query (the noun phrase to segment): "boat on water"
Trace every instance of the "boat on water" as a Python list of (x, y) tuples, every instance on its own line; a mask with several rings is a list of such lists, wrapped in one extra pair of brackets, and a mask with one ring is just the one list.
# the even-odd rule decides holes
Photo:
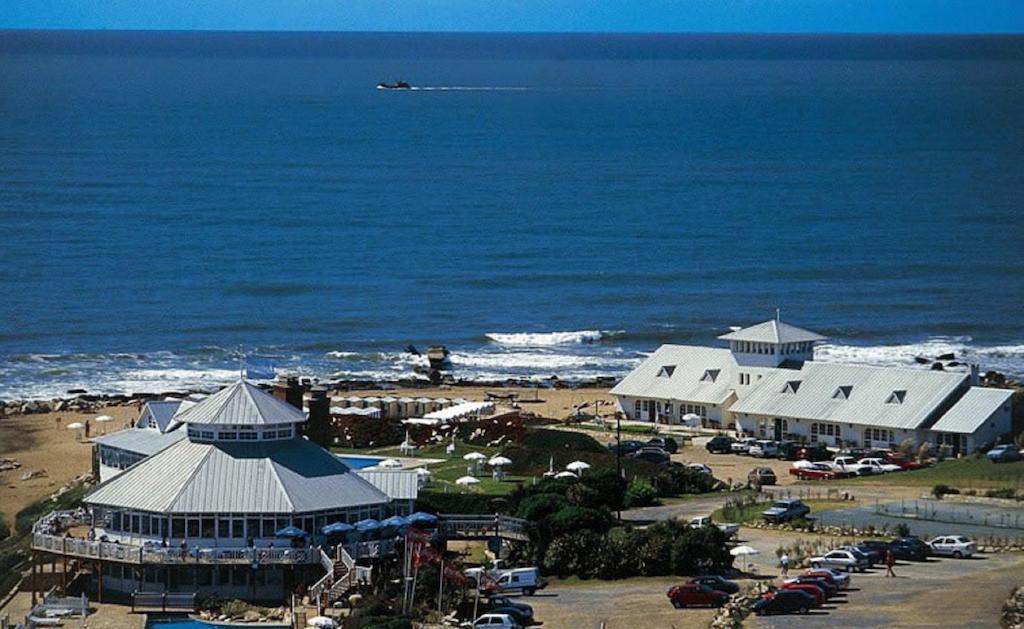
[(397, 81), (392, 84), (385, 82), (381, 82), (377, 84), (376, 88), (380, 90), (408, 89), (411, 89), (411, 85), (407, 82), (403, 81)]

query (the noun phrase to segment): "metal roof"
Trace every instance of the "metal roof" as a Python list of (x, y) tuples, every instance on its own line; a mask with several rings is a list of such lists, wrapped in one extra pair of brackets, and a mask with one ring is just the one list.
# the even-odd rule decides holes
[(415, 500), (418, 496), (419, 480), (418, 473), (414, 470), (372, 470), (362, 469), (355, 472), (393, 500)]
[(90, 441), (101, 445), (147, 456), (154, 454), (181, 440), (186, 437), (186, 430), (172, 430), (164, 433), (154, 429), (137, 427), (122, 430), (105, 435), (94, 437)]
[(176, 421), (192, 424), (242, 425), (266, 425), (288, 423), (298, 423), (306, 421), (306, 416), (301, 410), (277, 398), (245, 380), (240, 380), (197, 403), (192, 407), (177, 415)]
[[(809, 361), (799, 370), (768, 370), (762, 379), (741, 397), (729, 410), (733, 413), (827, 421), (903, 429), (917, 429), (965, 384), (968, 376), (963, 374), (917, 369), (886, 368), (822, 363)], [(800, 382), (794, 388), (790, 382)]]
[(970, 388), (964, 396), (959, 400), (930, 428), (934, 431), (972, 434), (989, 419), (1003, 405), (1009, 403), (1013, 395), (1013, 390), (979, 387)]
[(139, 420), (136, 425), (140, 427), (147, 427), (156, 429), (164, 433), (170, 423), (182, 402), (181, 400), (172, 400), (152, 400), (145, 403)]
[(352, 471), (333, 454), (301, 437), (285, 441), (238, 443), (199, 443), (183, 440), (145, 459), (116, 477), (101, 484), (85, 497), (85, 503), (160, 513), (258, 513), (295, 514), (387, 503), (389, 498), (370, 483)]
[(812, 342), (825, 340), (827, 338), (814, 332), (774, 319), (719, 336), (719, 339), (731, 341), (742, 341), (777, 344), (784, 343)]
[(722, 404), (731, 395), (737, 366), (733, 355), (728, 349), (678, 345), (662, 345), (609, 392), (614, 395), (696, 402), (708, 404)]

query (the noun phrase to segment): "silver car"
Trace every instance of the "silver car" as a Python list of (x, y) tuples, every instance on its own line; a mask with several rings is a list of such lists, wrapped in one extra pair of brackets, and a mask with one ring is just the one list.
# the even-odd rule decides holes
[(939, 555), (950, 556), (956, 558), (964, 558), (971, 557), (977, 550), (976, 543), (966, 537), (959, 535), (951, 535), (938, 537), (930, 541), (929, 545), (935, 555)]

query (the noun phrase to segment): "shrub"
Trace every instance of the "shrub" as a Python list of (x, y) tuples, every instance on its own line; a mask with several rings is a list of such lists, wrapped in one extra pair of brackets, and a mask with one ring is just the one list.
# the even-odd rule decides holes
[(997, 498), (1012, 499), (1016, 498), (1016, 491), (1012, 488), (1003, 488), (999, 489), (990, 489), (985, 492), (985, 497), (992, 498)]
[(593, 575), (594, 567), (593, 560), (602, 554), (605, 539), (600, 535), (591, 531), (579, 531), (556, 538), (548, 547), (544, 555), (542, 567), (546, 573), (563, 577), (575, 574), (582, 578), (588, 578)]
[(959, 494), (960, 490), (954, 487), (949, 486), (944, 484), (937, 484), (932, 488), (932, 493), (936, 498), (941, 500), (944, 495), (952, 495)]
[(713, 477), (698, 470), (682, 467), (672, 466), (652, 477), (651, 482), (658, 496), (669, 496), (683, 494), (708, 493), (713, 489), (715, 482)]
[(516, 515), (521, 518), (534, 522), (538, 522), (568, 506), (569, 503), (565, 497), (561, 495), (549, 493), (544, 493), (531, 496), (523, 499), (520, 503)]
[(911, 533), (910, 527), (905, 523), (901, 522), (896, 525), (894, 530), (897, 537), (909, 537)]
[(624, 498), (624, 506), (628, 508), (649, 506), (655, 503), (656, 499), (656, 493), (654, 487), (648, 482), (639, 478), (634, 478), (630, 483)]
[(0, 541), (1, 541), (10, 537), (11, 531), (9, 527), (5, 522), (3, 518), (2, 514), (0, 514)]
[(610, 525), (610, 518), (607, 513), (596, 509), (574, 506), (568, 506), (546, 518), (545, 522), (554, 536), (577, 531), (592, 531), (602, 533), (606, 533)]
[(909, 459), (914, 457), (914, 440), (910, 438), (907, 438), (900, 443), (899, 450), (900, 453)]
[(924, 463), (928, 460), (931, 447), (930, 443), (924, 441), (919, 448), (917, 454), (917, 459), (919, 463)]

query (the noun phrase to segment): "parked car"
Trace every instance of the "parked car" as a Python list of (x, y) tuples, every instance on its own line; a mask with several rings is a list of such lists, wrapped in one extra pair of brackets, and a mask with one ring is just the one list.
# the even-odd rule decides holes
[(864, 560), (869, 568), (873, 567), (878, 562), (876, 559), (877, 555), (869, 549), (866, 551), (855, 545), (846, 545), (839, 547), (839, 549), (849, 551), (859, 558)]
[(487, 612), (491, 614), (506, 614), (512, 617), (519, 625), (528, 626), (532, 624), (534, 612), (532, 606), (514, 601), (506, 596), (491, 596), (488, 602)]
[(546, 583), (542, 580), (536, 567), (528, 567), (526, 568), (515, 568), (492, 574), (493, 581), (481, 587), (481, 593), (490, 594), (498, 591), (505, 592), (521, 591), (525, 596), (532, 596), (537, 590), (546, 587)]
[(756, 443), (756, 439), (752, 438), (743, 438), (735, 441), (731, 444), (731, 452), (735, 454), (739, 454), (743, 455), (748, 454), (751, 447)]
[(996, 446), (987, 452), (985, 456), (995, 463), (1000, 463), (1013, 462), (1021, 460), (1021, 455), (1016, 445), (1010, 444)]
[(854, 549), (868, 557), (869, 561), (872, 566), (884, 562), (885, 553), (864, 543), (859, 544), (844, 546), (841, 548), (848, 549)]
[(787, 581), (779, 588), (782, 590), (795, 590), (805, 592), (813, 597), (815, 602), (816, 607), (825, 603), (827, 599), (824, 589), (815, 584), (808, 583), (792, 582)]
[(870, 466), (873, 474), (882, 474), (903, 471), (903, 468), (899, 465), (887, 462), (887, 461), (881, 458), (863, 458), (858, 461), (858, 464)]
[(775, 485), (777, 481), (776, 475), (772, 469), (768, 467), (756, 467), (748, 475), (748, 482), (752, 485), (756, 486)]
[(732, 445), (735, 441), (733, 438), (725, 436), (715, 436), (708, 441), (705, 445), (706, 450), (710, 453), (724, 454), (725, 453), (732, 453)]
[(669, 465), (671, 462), (671, 457), (667, 452), (659, 448), (651, 447), (644, 447), (628, 455), (629, 457), (640, 460), (659, 465)]
[(849, 573), (825, 568), (818, 568), (805, 571), (803, 576), (823, 579), (841, 589), (849, 589), (851, 582), (851, 578)]
[(851, 472), (859, 476), (869, 475), (875, 472), (871, 466), (860, 464), (853, 456), (838, 456), (833, 459), (832, 464), (833, 469)]
[(827, 598), (831, 598), (837, 594), (839, 590), (838, 586), (825, 580), (824, 578), (801, 575), (799, 576), (786, 579), (784, 583), (809, 583), (817, 586), (823, 590)]
[(775, 458), (778, 453), (778, 446), (774, 441), (766, 440), (758, 440), (749, 448), (748, 453), (750, 456), (758, 458)]
[(713, 475), (712, 469), (708, 465), (699, 463), (691, 463), (686, 465), (686, 468), (694, 470), (699, 471), (708, 475)]
[(923, 464), (904, 454), (899, 452), (891, 452), (886, 457), (886, 461), (892, 464), (899, 465), (904, 471), (920, 469), (925, 466)]
[(729, 598), (729, 594), (698, 583), (686, 583), (681, 585), (674, 586), (668, 590), (667, 596), (674, 607), (679, 608), (690, 606), (706, 606), (719, 607), (725, 604)]
[(933, 553), (931, 547), (920, 539), (911, 537), (897, 539), (890, 542), (889, 547), (892, 551), (895, 559), (918, 561), (926, 561)]
[(675, 454), (678, 450), (678, 443), (673, 437), (655, 437), (648, 440), (646, 446), (655, 447), (662, 449), (670, 454)]
[[(856, 475), (852, 472), (835, 469), (826, 463), (807, 463), (803, 465), (790, 467), (789, 473), (801, 480), (831, 480), (839, 478), (846, 478)], [(796, 462), (801, 464), (801, 461)]]
[(777, 590), (768, 593), (754, 604), (753, 609), (756, 615), (761, 615), (795, 613), (805, 614), (816, 605), (813, 598), (805, 592), (794, 590)]
[(619, 453), (623, 455), (628, 455), (636, 452), (646, 446), (643, 442), (635, 440), (625, 440), (620, 443), (608, 443), (607, 448), (612, 454)]
[(961, 535), (948, 536), (938, 537), (928, 542), (934, 555), (950, 556), (958, 559), (972, 556), (977, 550), (977, 546), (975, 542)]
[(765, 521), (772, 523), (779, 523), (801, 518), (806, 517), (810, 512), (810, 508), (800, 500), (794, 499), (776, 500), (771, 507), (762, 513), (762, 516)]
[(833, 568), (850, 572), (856, 571), (861, 572), (865, 571), (869, 566), (868, 559), (862, 554), (855, 553), (848, 550), (844, 550), (836, 549), (819, 556), (811, 557), (810, 561), (812, 568)]
[(800, 447), (797, 452), (797, 460), (822, 461), (832, 459), (832, 454), (827, 447), (821, 444), (809, 444)]
[(704, 526), (715, 526), (729, 538), (734, 536), (739, 532), (740, 524), (730, 523), (722, 523), (720, 524), (713, 522), (710, 516), (700, 516), (692, 518), (689, 522), (690, 528), (700, 528)]
[(717, 575), (705, 575), (692, 578), (690, 583), (697, 583), (727, 594), (735, 594), (739, 592), (739, 585), (734, 582)]
[(489, 613), (481, 616), (472, 624), (474, 628), (480, 627), (490, 629), (521, 629), (519, 624), (508, 614), (495, 614)]

